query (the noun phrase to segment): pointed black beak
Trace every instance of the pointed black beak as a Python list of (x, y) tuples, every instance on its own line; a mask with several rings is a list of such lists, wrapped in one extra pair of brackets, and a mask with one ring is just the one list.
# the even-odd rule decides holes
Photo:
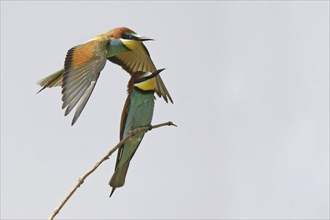
[(164, 70), (166, 69), (164, 68), (160, 69), (159, 69), (155, 71), (150, 75), (145, 77), (141, 77), (135, 80), (135, 83), (140, 83), (148, 80), (158, 75), (160, 75), (158, 74)]
[(140, 36), (139, 41), (143, 41), (141, 42), (146, 41), (152, 41), (155, 39), (151, 39), (143, 36), (144, 37), (141, 37)]
[(164, 68), (160, 69), (159, 69), (153, 72), (149, 77), (152, 78), (157, 75), (164, 70), (166, 69)]

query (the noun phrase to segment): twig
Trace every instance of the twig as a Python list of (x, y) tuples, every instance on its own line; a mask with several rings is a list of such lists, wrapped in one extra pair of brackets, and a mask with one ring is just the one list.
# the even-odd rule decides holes
[(176, 126), (173, 122), (169, 121), (169, 122), (149, 126), (139, 127), (133, 130), (124, 138), (114, 147), (100, 160), (96, 163), (92, 169), (91, 169), (78, 179), (78, 181), (74, 187), (67, 195), (62, 201), (59, 206), (55, 209), (49, 219), (49, 220), (53, 220), (55, 217), (66, 203), (71, 197), (74, 193), (83, 183), (87, 177), (91, 174), (106, 160), (119, 148), (130, 138), (136, 134), (142, 132), (146, 132), (150, 130), (164, 126)]

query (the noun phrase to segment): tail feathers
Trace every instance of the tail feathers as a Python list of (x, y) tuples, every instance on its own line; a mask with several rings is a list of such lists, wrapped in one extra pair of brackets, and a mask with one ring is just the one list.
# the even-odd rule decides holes
[(110, 198), (114, 192), (116, 188), (114, 187), (113, 187), (109, 197)]
[(59, 86), (62, 86), (63, 77), (64, 73), (64, 69), (62, 69), (52, 74), (51, 75), (44, 78), (37, 82), (38, 85), (42, 87), (38, 92), (38, 93), (42, 91), (43, 89), (48, 88)]
[(120, 187), (124, 185), (129, 165), (129, 161), (127, 162), (121, 166), (117, 166), (117, 169), (116, 167), (115, 172), (109, 182), (109, 184), (112, 188), (112, 189), (111, 193), (109, 197), (111, 197), (117, 187)]
[(44, 90), (46, 87), (42, 87), (36, 94), (37, 94)]
[(163, 81), (159, 75), (155, 77), (157, 78), (156, 79), (155, 90), (156, 92), (159, 97), (163, 97), (166, 102), (168, 102), (168, 98), (172, 104), (173, 102), (173, 101)]

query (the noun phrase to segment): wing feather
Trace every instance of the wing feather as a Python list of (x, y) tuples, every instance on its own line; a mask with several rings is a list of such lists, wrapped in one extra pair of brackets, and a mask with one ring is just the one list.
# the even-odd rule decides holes
[(91, 95), (95, 87), (96, 83), (96, 81), (92, 81), (86, 91), (83, 95), (80, 102), (79, 101), (79, 105), (78, 105), (76, 110), (74, 116), (72, 123), (72, 125), (74, 124), (80, 115), (85, 106)]
[(65, 115), (69, 114), (76, 105), (77, 106), (72, 123), (72, 125), (76, 122), (88, 101), (95, 86), (101, 71), (104, 67), (106, 62), (106, 53), (105, 46), (106, 42), (100, 41), (90, 41), (82, 45), (77, 46), (69, 50), (66, 57), (64, 68), (64, 73), (62, 89), (62, 99), (63, 103), (62, 108), (66, 108)]
[(69, 114), (70, 112), (73, 108), (79, 101), (83, 95), (84, 93), (87, 89), (89, 85), (89, 84), (83, 81), (79, 86), (80, 87), (75, 88), (73, 92), (69, 94), (69, 96), (63, 102), (62, 109), (63, 107), (63, 109), (67, 107), (65, 115)]
[[(145, 46), (141, 43), (142, 46), (135, 50), (129, 51), (130, 52), (121, 53), (115, 56), (108, 58), (110, 61), (121, 66), (122, 68), (130, 74), (137, 71), (152, 72), (156, 71), (156, 68), (152, 60), (148, 51)], [(168, 99), (173, 103), (172, 99), (165, 85), (159, 75), (156, 78), (156, 83), (155, 90), (157, 94), (159, 97), (163, 97), (166, 102), (168, 102)]]
[[(120, 140), (122, 140), (125, 128), (128, 112), (130, 105), (129, 96), (128, 96), (125, 102), (121, 117), (120, 128)], [(120, 160), (123, 150), (123, 149), (121, 146), (118, 150), (116, 162), (116, 166), (115, 166), (116, 168)]]
[(72, 110), (79, 102), (81, 98), (86, 91), (88, 87), (87, 83), (86, 85), (85, 83), (79, 90), (75, 96), (71, 98), (73, 99), (72, 100), (66, 107), (65, 112), (65, 116), (69, 114)]

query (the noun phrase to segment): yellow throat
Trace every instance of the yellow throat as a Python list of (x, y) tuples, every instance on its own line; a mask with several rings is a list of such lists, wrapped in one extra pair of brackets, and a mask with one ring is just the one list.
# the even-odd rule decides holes
[(130, 50), (134, 50), (138, 48), (141, 44), (141, 42), (139, 41), (133, 40), (121, 39), (122, 43)]
[(150, 79), (143, 82), (134, 84), (134, 86), (144, 91), (151, 91), (155, 89), (156, 78), (154, 77)]

